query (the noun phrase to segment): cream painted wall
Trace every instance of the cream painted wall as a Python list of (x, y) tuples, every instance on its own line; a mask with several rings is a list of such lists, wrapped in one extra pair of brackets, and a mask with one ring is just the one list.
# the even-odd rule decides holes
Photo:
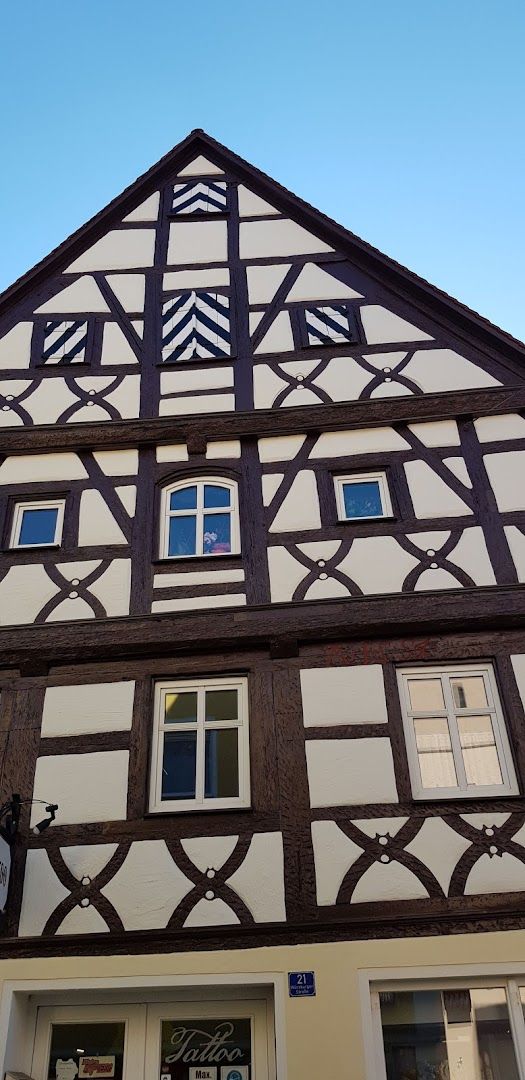
[(300, 670), (304, 726), (312, 726), (360, 723), (387, 723), (386, 702), (383, 675), (381, 664), (362, 665), (304, 669)]
[[(67, 989), (62, 989), (61, 1004), (73, 1004), (75, 988), (86, 989), (96, 983), (91, 995), (94, 1004), (105, 989), (122, 988), (121, 1001), (128, 986), (141, 986), (140, 998), (155, 997), (155, 987), (174, 986), (173, 997), (181, 985), (194, 985), (197, 999), (202, 987), (223, 985), (222, 996), (228, 1000), (228, 983), (275, 979), (277, 985), (276, 1022), (279, 1049), (284, 1059), (277, 1080), (377, 1080), (366, 1071), (363, 1015), (367, 999), (362, 996), (359, 976), (381, 974), (387, 969), (397, 973), (409, 968), (422, 970), (447, 968), (447, 974), (464, 977), (467, 971), (478, 973), (481, 965), (492, 965), (494, 975), (500, 970), (517, 970), (516, 962), (525, 955), (525, 930), (507, 932), (313, 944), (287, 945), (241, 950), (112, 956), (59, 956), (0, 961), (0, 978), (5, 1008), (1, 1018), (5, 1022), (13, 983), (26, 994), (42, 985), (61, 988), (58, 980), (68, 980)], [(24, 1038), (23, 1013), (19, 1020), (19, 1038), (9, 1040), (5, 1056), (6, 1026), (1, 1030), (0, 1067), (29, 1072), (32, 1052), (31, 1023)], [(313, 998), (289, 999), (286, 986), (288, 971), (315, 970), (317, 993)]]
[(41, 734), (44, 737), (68, 736), (108, 731), (127, 730), (131, 729), (135, 682), (131, 680), (124, 682), (114, 682), (48, 687), (45, 692)]

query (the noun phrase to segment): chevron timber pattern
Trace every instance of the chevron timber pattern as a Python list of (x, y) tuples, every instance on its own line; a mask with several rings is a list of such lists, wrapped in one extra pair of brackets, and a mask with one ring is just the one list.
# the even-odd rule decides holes
[(227, 296), (213, 292), (191, 291), (165, 301), (162, 310), (162, 360), (182, 360), (196, 358), (214, 358), (231, 355), (229, 300)]
[(226, 182), (197, 181), (184, 184), (174, 185), (173, 191), (172, 214), (182, 215), (189, 214), (199, 214), (222, 213), (226, 212), (227, 207)]

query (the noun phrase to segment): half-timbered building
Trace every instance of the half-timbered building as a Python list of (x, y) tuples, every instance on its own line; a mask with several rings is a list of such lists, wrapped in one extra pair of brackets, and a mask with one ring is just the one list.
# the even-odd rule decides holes
[(525, 346), (373, 248), (198, 130), (2, 295), (0, 302), (0, 745), (4, 830), (13, 863), (0, 941), (0, 1059), (4, 1073), (24, 1073), (38, 1080), (152, 1080), (525, 1080)]

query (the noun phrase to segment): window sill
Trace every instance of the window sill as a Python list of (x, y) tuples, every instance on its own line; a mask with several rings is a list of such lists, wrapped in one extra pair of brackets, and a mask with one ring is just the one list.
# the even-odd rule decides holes
[(345, 518), (338, 518), (337, 524), (346, 525), (357, 525), (365, 523), (365, 524), (373, 522), (395, 522), (400, 519), (395, 515), (372, 515), (367, 517)]
[(189, 568), (202, 565), (207, 566), (217, 560), (239, 561), (239, 568), (242, 568), (242, 558), (240, 553), (217, 553), (215, 554), (188, 556), (172, 556), (159, 558), (152, 561), (153, 567), (166, 567), (176, 565), (183, 568), (186, 563)]
[[(203, 366), (208, 367), (212, 364), (228, 364), (236, 359), (236, 354), (231, 354), (227, 355), (214, 357), (194, 357), (190, 359), (180, 359), (176, 358), (172, 360), (171, 358), (156, 361), (156, 367), (161, 369), (168, 368), (173, 368), (181, 366), (192, 369), (201, 369)], [(223, 388), (213, 388), (223, 393), (231, 392), (232, 387), (225, 387)], [(198, 391), (199, 395), (207, 391)], [(188, 391), (184, 392), (189, 395)]]
[(240, 813), (246, 815), (255, 813), (254, 807), (243, 804), (236, 806), (219, 807), (215, 806), (211, 807), (199, 806), (177, 808), (171, 807), (164, 809), (158, 808), (147, 810), (144, 815), (145, 819), (155, 819), (167, 817), (178, 817), (182, 814), (199, 816), (203, 814), (231, 815)]

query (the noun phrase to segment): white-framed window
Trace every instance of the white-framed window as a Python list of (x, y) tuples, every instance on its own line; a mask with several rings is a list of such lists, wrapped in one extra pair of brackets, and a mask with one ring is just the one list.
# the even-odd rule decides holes
[(370, 472), (343, 476), (338, 476), (334, 478), (338, 516), (342, 521), (390, 517), (393, 513), (386, 474), (382, 472)]
[(180, 558), (236, 554), (240, 553), (240, 538), (237, 483), (230, 480), (210, 476), (202, 478), (179, 481), (162, 490), (160, 555), (165, 558)]
[(10, 540), (10, 548), (28, 548), (46, 546), (57, 546), (61, 543), (65, 503), (63, 499), (51, 500), (26, 501), (16, 502), (14, 509)]
[(470, 978), (448, 978), (416, 981), (408, 980), (381, 982), (371, 988), (371, 1040), (367, 1048), (368, 1060), (367, 1079), (374, 1080), (442, 1080), (461, 1077), (465, 1080), (499, 1077), (508, 1080), (523, 1080), (525, 1059), (525, 978), (492, 977), (488, 979), (474, 976)]
[(493, 667), (489, 662), (471, 665), (429, 666), (398, 670), (398, 678), (413, 794), (416, 799), (462, 798), (518, 794), (519, 790)]
[(155, 690), (155, 717), (151, 765), (150, 810), (157, 811), (222, 809), (250, 805), (247, 679), (240, 677), (157, 682)]

